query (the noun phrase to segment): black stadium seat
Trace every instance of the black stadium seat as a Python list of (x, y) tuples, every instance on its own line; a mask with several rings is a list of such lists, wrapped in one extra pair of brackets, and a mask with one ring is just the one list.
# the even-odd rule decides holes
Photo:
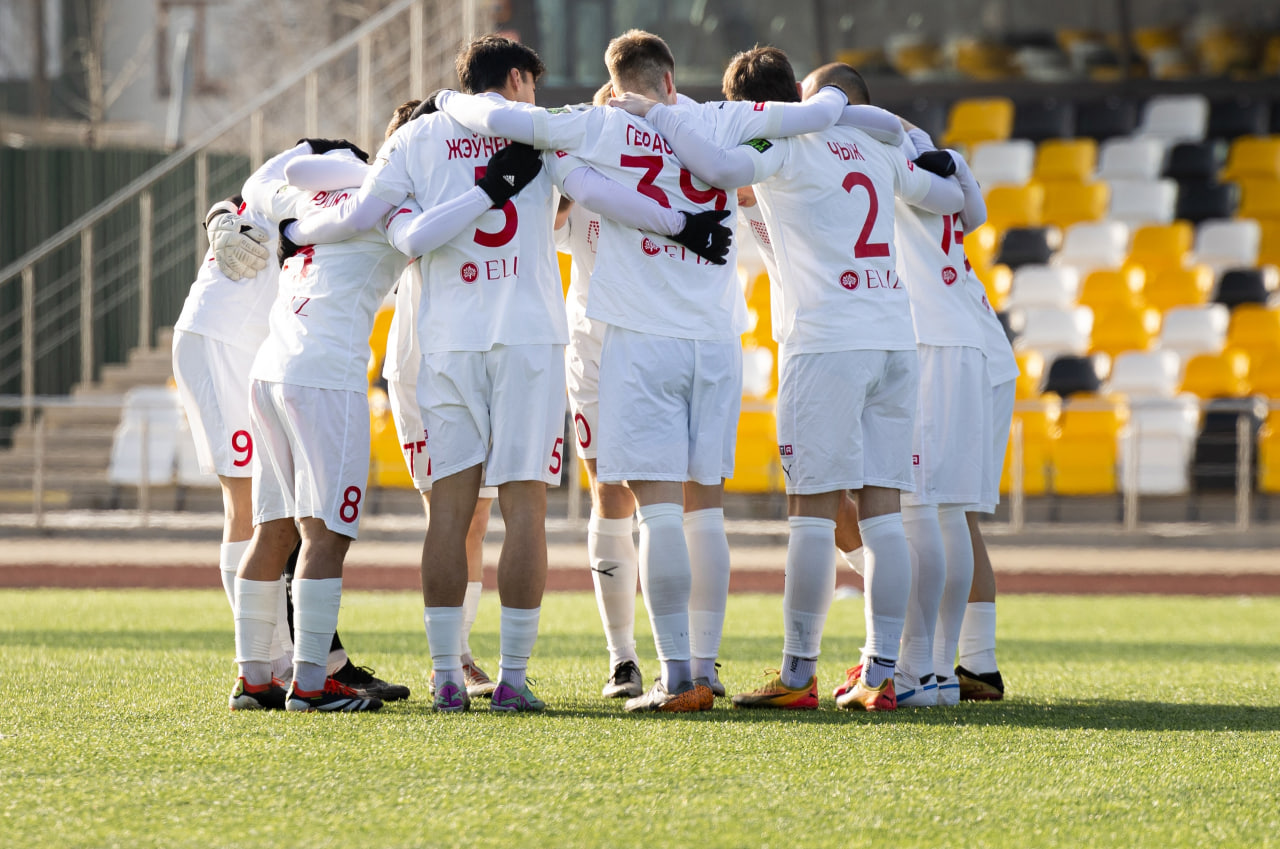
[(1016, 105), (1012, 133), (1012, 138), (1027, 139), (1037, 143), (1048, 139), (1059, 138), (1070, 138), (1075, 135), (1074, 116), (1070, 104), (1056, 99), (1021, 102)]
[(1076, 136), (1090, 137), (1100, 141), (1113, 137), (1130, 135), (1136, 129), (1138, 111), (1137, 104), (1132, 101), (1118, 98), (1109, 98), (1102, 101), (1083, 102), (1077, 105), (1075, 125)]
[(1004, 234), (995, 262), (1008, 266), (1012, 271), (1027, 264), (1047, 264), (1057, 246), (1057, 232), (1047, 228), (1011, 228)]
[(1213, 300), (1234, 309), (1237, 305), (1253, 303), (1266, 305), (1269, 294), (1265, 283), (1264, 272), (1257, 268), (1242, 268), (1227, 271), (1220, 281)]
[[(1251, 456), (1256, 457), (1257, 434), (1265, 415), (1265, 404), (1243, 404), (1238, 400), (1209, 401), (1203, 420), (1203, 425), (1196, 438), (1191, 469), (1193, 492), (1216, 491), (1234, 491), (1236, 487), (1239, 446), (1238, 421), (1242, 415), (1248, 424), (1249, 439), (1253, 446)], [(1257, 464), (1253, 462), (1250, 466), (1250, 488), (1256, 485)]]
[(1230, 218), (1234, 216), (1239, 204), (1239, 188), (1236, 183), (1186, 183), (1179, 186), (1175, 217), (1197, 224), (1209, 219)]
[(1012, 346), (1020, 333), (1013, 329), (1010, 319), (1010, 315), (1008, 311), (1001, 311), (996, 313), (997, 317), (1000, 322), (1002, 327), (1009, 342)]
[(1065, 355), (1056, 358), (1050, 367), (1042, 391), (1055, 393), (1065, 400), (1071, 395), (1080, 393), (1093, 394), (1099, 391), (1101, 383), (1092, 360), (1088, 357)]
[(1180, 183), (1214, 181), (1225, 160), (1225, 146), (1216, 140), (1203, 142), (1186, 142), (1175, 145), (1170, 152), (1163, 176), (1175, 180)]
[(1211, 105), (1206, 137), (1231, 140), (1241, 136), (1252, 135), (1266, 135), (1268, 131), (1268, 115), (1270, 104), (1265, 101), (1250, 97), (1237, 97), (1214, 100)]

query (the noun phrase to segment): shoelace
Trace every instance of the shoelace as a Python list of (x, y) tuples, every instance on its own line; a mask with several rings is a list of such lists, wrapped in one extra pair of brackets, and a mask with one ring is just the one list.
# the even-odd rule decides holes
[(639, 671), (637, 665), (631, 661), (625, 661), (616, 667), (611, 678), (611, 683), (616, 684), (620, 684), (630, 680), (632, 670), (638, 675)]
[(349, 686), (329, 676), (325, 681), (323, 692), (339, 695), (357, 697), (359, 694)]
[(356, 684), (367, 684), (376, 680), (375, 671), (371, 668), (364, 666), (358, 666), (352, 665), (351, 670), (348, 674)]

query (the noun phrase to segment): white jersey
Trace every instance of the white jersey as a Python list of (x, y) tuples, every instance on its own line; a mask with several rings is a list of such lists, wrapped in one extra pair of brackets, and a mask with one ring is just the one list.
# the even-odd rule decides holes
[(1020, 370), (1007, 335), (1002, 324), (989, 303), (984, 286), (973, 272), (969, 271), (967, 275), (967, 286), (971, 308), (982, 331), (983, 343), (981, 347), (986, 358), (988, 374), (993, 387), (1015, 379), (1019, 376)]
[[(731, 246), (725, 266), (707, 262), (665, 236), (634, 230), (607, 218), (601, 221), (600, 247), (592, 277), (587, 313), (590, 318), (634, 331), (670, 337), (703, 340), (727, 340), (738, 336), (748, 328), (746, 308), (736, 274), (736, 245)], [(579, 162), (560, 165), (566, 172), (585, 163), (622, 185), (632, 185), (664, 207), (694, 213), (711, 207), (731, 211), (725, 225), (733, 228), (737, 196), (705, 185), (685, 170), (664, 138), (647, 121), (615, 108), (599, 107), (579, 112), (534, 112), (537, 142), (571, 153)], [(667, 108), (687, 114), (702, 124), (713, 142), (729, 148), (753, 138), (778, 133), (782, 119), (781, 104), (724, 102), (703, 104), (681, 103)]]
[[(423, 289), (417, 327), (423, 353), (490, 350), (494, 345), (567, 344), (568, 336), (563, 297), (553, 243), (554, 199), (552, 170), (545, 166), (535, 179), (502, 208), (485, 212), (476, 225), (419, 260)], [(508, 144), (508, 140), (475, 134), (441, 112), (405, 124), (383, 145), (372, 168), (373, 195), (394, 204), (410, 195), (426, 208), (453, 199), (473, 188), (491, 156)]]
[(268, 335), (268, 311), (277, 294), (279, 269), (274, 260), (278, 238), (277, 227), (257, 211), (242, 207), (241, 215), (272, 236), (265, 246), (271, 259), (255, 276), (234, 281), (225, 276), (218, 268), (211, 248), (207, 252), (175, 324), (175, 329), (208, 337), (243, 350), (256, 351)]
[(916, 337), (919, 344), (937, 347), (984, 347), (984, 335), (981, 325), (971, 315), (971, 296), (967, 289), (973, 282), (963, 247), (963, 226), (958, 215), (937, 215), (896, 200), (895, 205), (896, 229), (895, 242), (900, 277), (907, 288)]
[[(318, 388), (368, 392), (367, 368), (371, 353), (369, 342), (375, 314), (408, 259), (388, 242), (385, 221), (376, 226), (343, 242), (307, 247), (288, 260), (281, 272), (278, 296), (270, 310), (270, 333), (256, 357), (251, 373), (252, 379)], [(265, 214), (277, 221), (339, 204), (358, 189), (322, 192), (304, 192), (279, 182)], [(417, 211), (415, 204), (405, 204), (391, 213), (390, 218)]]
[(915, 168), (896, 147), (887, 146), (854, 127), (836, 126), (826, 131), (779, 141), (758, 140), (750, 145), (757, 152), (755, 192), (771, 239), (779, 276), (771, 279), (773, 335), (789, 354), (832, 352), (846, 350), (914, 350), (916, 343), (907, 293), (895, 268), (893, 196), (896, 192), (909, 202), (921, 201), (931, 188), (928, 174)]
[(765, 267), (766, 272), (771, 280), (779, 279), (778, 270), (773, 250), (771, 238), (759, 202), (750, 207), (740, 206), (739, 211), (754, 242)]
[(576, 202), (570, 210), (566, 225), (561, 229), (565, 231), (563, 246), (572, 257), (570, 280), (566, 301), (570, 328), (590, 331), (591, 323), (586, 316), (588, 298), (601, 232), (601, 217)]
[(395, 294), (393, 315), (388, 332), (388, 340), (382, 375), (389, 382), (401, 382), (408, 386), (416, 386), (421, 355), (416, 332), (416, 312), (421, 297), (422, 285), (418, 263), (410, 263), (401, 274)]

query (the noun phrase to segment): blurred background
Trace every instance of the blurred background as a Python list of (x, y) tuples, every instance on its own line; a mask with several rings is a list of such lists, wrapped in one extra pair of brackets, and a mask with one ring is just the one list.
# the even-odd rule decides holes
[[(733, 2), (726, 0), (294, 0), (0, 0), (0, 510), (159, 505), (187, 509), (218, 504), (216, 489), (194, 471), (180, 420), (162, 392), (169, 378), (169, 334), (205, 247), (200, 221), (211, 202), (235, 192), (256, 164), (302, 136), (349, 137), (373, 151), (394, 105), (456, 82), (452, 57), (472, 36), (496, 31), (533, 45), (548, 66), (538, 97), (544, 106), (584, 101), (605, 78), (602, 56), (609, 38), (633, 26), (662, 34), (676, 54), (678, 88), (697, 99), (719, 99), (721, 71), (733, 53), (760, 43), (785, 48), (800, 74), (830, 60), (850, 61), (867, 76), (873, 99), (966, 153), (988, 196), (992, 221), (965, 240), (970, 260), (1007, 328), (1024, 370), (1000, 516), (1015, 521), (1211, 519), (1243, 526), (1267, 515), (1280, 482), (1280, 429), (1271, 421), (1280, 390), (1280, 311), (1273, 302), (1280, 256), (1280, 3), (1243, 0), (1024, 0)], [(743, 250), (741, 276), (755, 325), (744, 339), (748, 374), (736, 477), (730, 487), (777, 513), (781, 489), (772, 418), (776, 352), (768, 328), (768, 284), (751, 250)], [(374, 450), (374, 477), (391, 495), (408, 484), (394, 438)]]

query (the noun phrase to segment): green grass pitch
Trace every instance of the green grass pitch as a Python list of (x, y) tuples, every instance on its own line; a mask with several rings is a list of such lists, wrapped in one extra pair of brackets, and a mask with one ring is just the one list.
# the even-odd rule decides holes
[[(1280, 599), (1006, 597), (1001, 600), (999, 656), (1012, 695), (1004, 702), (865, 716), (836, 711), (829, 695), (864, 636), (860, 600), (835, 602), (819, 670), (824, 709), (798, 716), (717, 709), (698, 716), (632, 717), (598, 696), (607, 665), (593, 598), (579, 593), (548, 596), (531, 673), (550, 710), (543, 716), (433, 715), (424, 696), (429, 664), (418, 599), (412, 594), (349, 593), (340, 624), (355, 659), (417, 689), (414, 698), (373, 715), (230, 714), (225, 703), (233, 681), (231, 622), (220, 592), (1, 591), (0, 611), (0, 839), (12, 847), (389, 847), (414, 846), (909, 847), (1280, 846)], [(730, 602), (721, 673), (731, 691), (752, 687), (780, 657), (781, 600), (776, 596), (734, 596)], [(497, 597), (486, 592), (472, 643), (482, 664), (497, 674)], [(639, 640), (646, 677), (656, 669), (641, 607)]]

